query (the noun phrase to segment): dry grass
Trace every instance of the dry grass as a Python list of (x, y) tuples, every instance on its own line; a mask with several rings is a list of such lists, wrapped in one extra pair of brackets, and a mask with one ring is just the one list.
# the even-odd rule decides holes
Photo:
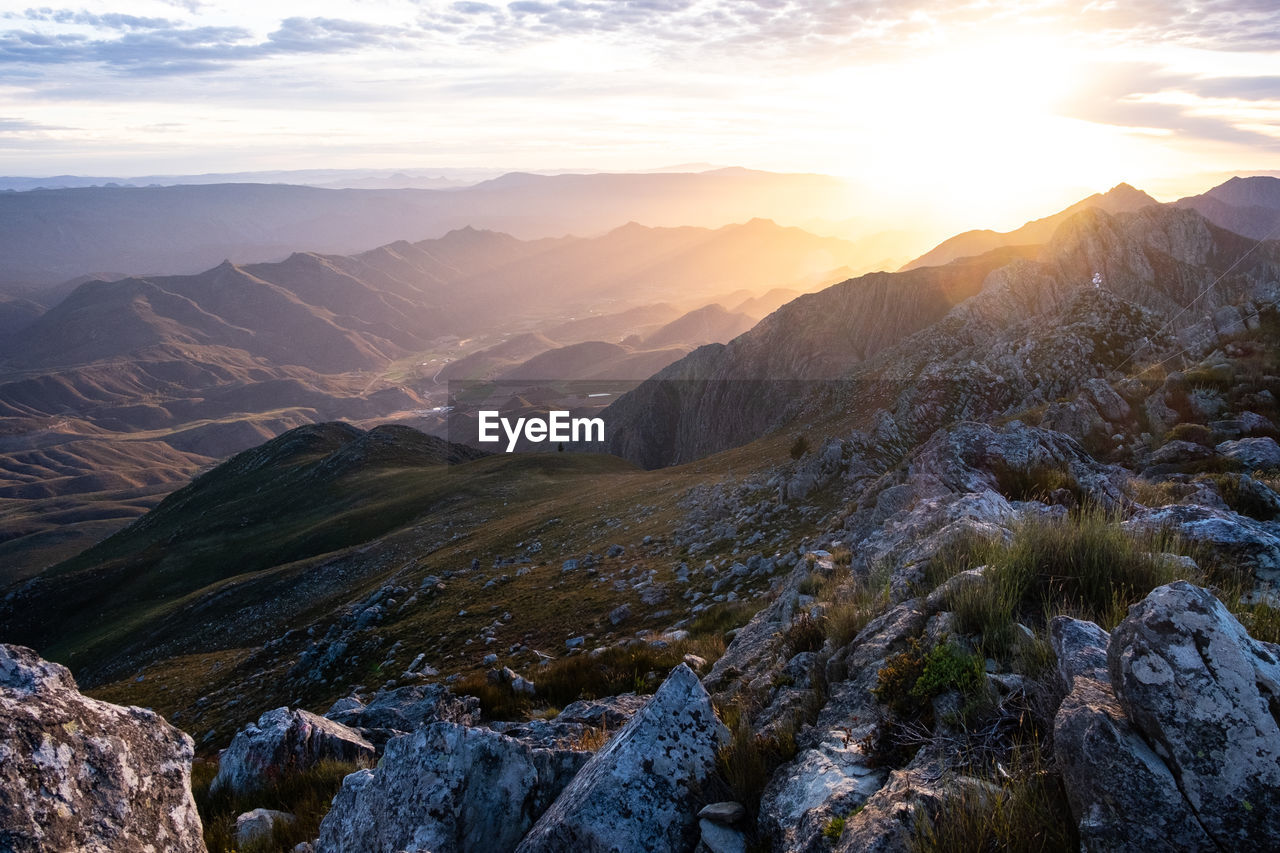
[[(204, 827), (205, 842), (210, 853), (288, 853), (299, 843), (316, 839), (320, 825), (345, 777), (361, 768), (356, 763), (322, 762), (307, 770), (270, 783), (252, 794), (236, 795), (224, 789), (211, 794), (209, 787), (217, 771), (217, 762), (205, 760), (194, 763), (192, 771), (192, 789)], [(292, 824), (277, 824), (270, 838), (245, 847), (237, 847), (235, 840), (235, 820), (237, 816), (255, 808), (266, 808), (291, 813), (298, 819)]]

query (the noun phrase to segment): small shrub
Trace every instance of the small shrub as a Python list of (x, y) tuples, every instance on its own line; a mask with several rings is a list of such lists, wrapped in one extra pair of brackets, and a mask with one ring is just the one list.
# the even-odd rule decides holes
[(842, 835), (844, 831), (846, 820), (843, 816), (833, 816), (824, 827), (822, 833), (823, 837), (828, 840), (834, 842), (838, 841)]
[(897, 716), (902, 717), (914, 716), (920, 708), (920, 704), (913, 695), (914, 687), (924, 673), (925, 659), (919, 639), (914, 638), (910, 640), (908, 649), (888, 659), (885, 664), (877, 673), (877, 685), (870, 691)]
[(1212, 431), (1204, 425), (1184, 422), (1176, 425), (1165, 436), (1166, 443), (1170, 441), (1178, 440), (1208, 447), (1214, 446)]
[(789, 451), (790, 457), (794, 460), (798, 460), (804, 456), (811, 448), (811, 444), (809, 440), (805, 435), (801, 434), (796, 438)]
[(791, 656), (804, 652), (815, 652), (821, 650), (827, 637), (823, 619), (805, 614), (800, 618), (794, 621), (783, 637), (783, 643)]
[(913, 698), (926, 702), (948, 691), (955, 690), (970, 696), (983, 682), (983, 661), (978, 656), (965, 652), (953, 643), (940, 643), (932, 648), (924, 658), (921, 674), (909, 692)]

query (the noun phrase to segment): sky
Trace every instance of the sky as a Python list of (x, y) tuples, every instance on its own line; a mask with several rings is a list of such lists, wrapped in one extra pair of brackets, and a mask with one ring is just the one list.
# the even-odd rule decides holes
[(635, 170), (692, 162), (847, 176), (864, 210), (887, 204), (936, 216), (959, 212), (990, 227), (1012, 227), (1124, 180), (1163, 199), (1202, 191), (1230, 174), (1280, 169), (1280, 3), (1270, 0), (937, 3), (842, 0), (388, 0), (228, 3), (215, 0), (166, 0), (38, 6), (0, 0), (0, 174), (16, 175), (90, 174), (119, 176), (305, 168), (449, 168)]

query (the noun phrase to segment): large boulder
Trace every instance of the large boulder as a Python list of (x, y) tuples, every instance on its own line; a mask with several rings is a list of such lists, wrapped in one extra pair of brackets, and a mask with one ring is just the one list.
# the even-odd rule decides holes
[(1280, 647), (1252, 639), (1242, 626), (1212, 594), (1183, 580), (1155, 589), (1113, 632), (1108, 658), (1111, 680), (1125, 714), (1172, 772), (1195, 820), (1222, 850), (1255, 851), (1280, 850), (1280, 686)]
[(560, 749), (537, 748), (497, 732), (440, 721), (390, 741), (378, 768), (348, 775), (322, 823), (316, 853), (402, 853), (502, 853), (510, 851), (586, 761), (589, 753)]
[(533, 827), (517, 849), (521, 853), (557, 853), (568, 850), (590, 853), (641, 850), (655, 853), (689, 850), (698, 840), (697, 810), (701, 803), (694, 802), (699, 789), (715, 770), (717, 751), (729, 735), (716, 716), (708, 694), (692, 670), (682, 663), (674, 669), (647, 705), (588, 762)]
[(1135, 849), (1181, 851), (1209, 850), (1214, 847), (1187, 807), (1171, 771), (1150, 748), (1122, 711), (1109, 681), (1107, 657), (1110, 636), (1094, 623), (1057, 616), (1051, 624), (1051, 640), (1057, 657), (1059, 674), (1067, 693), (1054, 719), (1055, 751), (1072, 811), (1078, 823), (1082, 848), (1093, 853), (1118, 853)]
[(225, 788), (240, 793), (252, 791), (289, 774), (303, 771), (322, 761), (361, 762), (371, 763), (375, 757), (375, 747), (350, 728), (304, 710), (281, 707), (262, 714), (255, 724), (251, 723), (235, 735), (230, 745), (220, 756), (219, 769), (210, 788), (215, 791)]
[(150, 851), (205, 852), (202, 827), (190, 789), (190, 771), (194, 748), (190, 738), (150, 710), (119, 706), (84, 697), (66, 668), (40, 659), (30, 648), (0, 644), (0, 850), (24, 853), (51, 851)]

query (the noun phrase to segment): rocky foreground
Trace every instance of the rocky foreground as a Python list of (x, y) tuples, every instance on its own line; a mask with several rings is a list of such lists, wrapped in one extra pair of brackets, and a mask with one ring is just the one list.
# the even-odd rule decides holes
[[(573, 707), (546, 724), (507, 734), (474, 724), (456, 704), (439, 700), (404, 733), (388, 740), (376, 766), (347, 776), (311, 849), (317, 851), (683, 851), (744, 851), (754, 833), (739, 802), (713, 802), (717, 757), (730, 739), (706, 688), (690, 668), (681, 664), (642, 705), (626, 697)], [(1081, 844), (1086, 850), (1275, 850), (1280, 840), (1280, 647), (1253, 639), (1212, 593), (1180, 580), (1151, 591), (1110, 634), (1093, 623), (1059, 616), (1050, 625), (1061, 704), (1052, 715), (1056, 755)], [(151, 712), (83, 698), (67, 671), (18, 646), (0, 649), (1, 840), (8, 851), (105, 850), (202, 851), (206, 849), (190, 792), (191, 740)], [(776, 850), (918, 850), (919, 831), (958, 802), (1002, 797), (999, 786), (964, 773), (944, 737), (926, 743), (900, 770), (878, 766), (868, 745), (889, 717), (869, 683), (896, 652), (951, 618), (937, 595), (904, 601), (871, 623), (833, 657), (852, 673), (830, 685), (830, 698), (805, 739), (808, 746), (774, 774), (759, 806), (760, 829)], [(375, 750), (355, 728), (282, 707), (244, 730), (223, 755), (216, 784), (251, 792), (267, 781), (325, 760), (354, 757), (372, 762)], [(629, 720), (595, 753), (561, 739), (580, 720), (594, 714)], [(264, 837), (289, 814), (257, 808), (240, 819), (242, 844)], [(985, 691), (1005, 698), (1026, 688), (1014, 676), (984, 673)], [(760, 640), (777, 632), (778, 623), (764, 613), (741, 636)], [(422, 704), (402, 695), (399, 707)], [(791, 659), (788, 671), (810, 663)]]

